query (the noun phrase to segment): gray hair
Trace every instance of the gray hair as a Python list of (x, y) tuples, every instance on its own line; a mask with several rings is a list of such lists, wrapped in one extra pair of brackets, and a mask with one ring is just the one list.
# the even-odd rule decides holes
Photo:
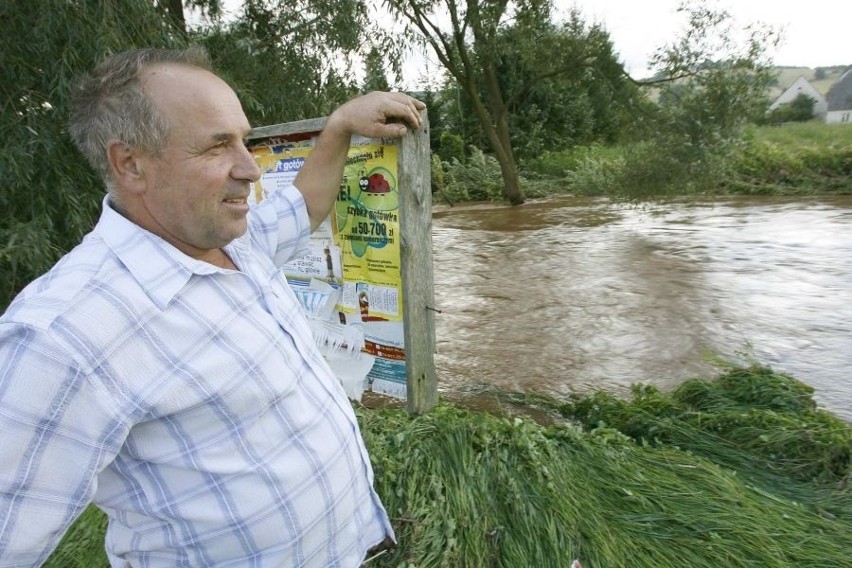
[(210, 57), (202, 47), (192, 47), (184, 50), (142, 49), (119, 53), (108, 58), (80, 79), (72, 92), (69, 132), (73, 142), (104, 181), (109, 191), (113, 191), (113, 179), (107, 155), (107, 145), (112, 140), (118, 140), (132, 147), (137, 147), (156, 155), (164, 149), (168, 141), (170, 126), (158, 111), (143, 89), (140, 80), (141, 71), (150, 66), (158, 64), (181, 64), (212, 70)]

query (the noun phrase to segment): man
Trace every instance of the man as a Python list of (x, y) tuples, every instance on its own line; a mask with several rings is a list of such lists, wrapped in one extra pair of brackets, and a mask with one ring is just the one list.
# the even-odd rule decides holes
[(212, 72), (203, 50), (143, 50), (120, 54), (105, 61), (81, 82), (74, 101), (70, 131), (74, 141), (104, 180), (108, 191), (97, 227), (50, 271), (27, 287), (0, 319), (0, 566), (40, 565), (72, 522), (91, 501), (109, 514), (106, 548), (113, 567), (290, 566), (358, 566), (370, 548), (394, 536), (387, 516), (372, 486), (372, 470), (350, 404), (317, 350), (296, 300), (276, 266), (292, 257), (333, 206), (352, 134), (391, 138), (419, 125), (423, 103), (400, 93), (373, 93), (346, 103), (333, 113), (293, 186), (277, 192), (249, 211), (249, 185), (261, 175), (243, 141), (251, 129), (234, 91)]

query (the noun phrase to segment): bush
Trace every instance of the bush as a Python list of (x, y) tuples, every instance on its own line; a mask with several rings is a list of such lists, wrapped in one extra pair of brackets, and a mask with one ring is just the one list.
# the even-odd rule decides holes
[(552, 178), (563, 179), (572, 177), (574, 172), (582, 168), (587, 161), (594, 160), (612, 159), (619, 151), (617, 147), (609, 146), (595, 145), (585, 146), (574, 146), (558, 151), (546, 151), (535, 158), (526, 160), (521, 164), (524, 171), (534, 175), (547, 176)]
[(794, 100), (789, 103), (782, 104), (774, 109), (765, 117), (765, 121), (770, 124), (779, 124), (789, 122), (805, 122), (814, 118), (814, 107), (816, 100), (800, 92)]
[(803, 194), (821, 192), (841, 193), (848, 194), (851, 190), (849, 180), (852, 175), (852, 126), (798, 123), (774, 127), (765, 127), (752, 130), (740, 150), (731, 160), (731, 172), (724, 182), (724, 188), (729, 192), (753, 194)]
[(437, 154), (433, 153), (430, 156), (430, 168), (431, 190), (433, 194), (437, 192), (443, 192), (445, 188), (444, 169), (443, 164), (440, 158)]
[(445, 191), (449, 198), (454, 201), (498, 201), (503, 199), (503, 183), (502, 174), (498, 162), (493, 156), (487, 155), (477, 149), (473, 149), (471, 155), (465, 163), (454, 158), (444, 164)]
[(461, 136), (446, 131), (441, 133), (440, 142), (437, 151), (443, 162), (450, 162), (455, 160), (461, 163), (465, 163), (464, 141)]

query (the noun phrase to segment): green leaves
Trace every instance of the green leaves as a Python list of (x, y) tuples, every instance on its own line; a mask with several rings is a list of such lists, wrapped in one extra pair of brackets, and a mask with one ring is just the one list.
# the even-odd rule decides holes
[[(187, 0), (182, 7), (180, 0), (128, 0), (124, 2), (47, 0), (7, 0), (0, 21), (0, 205), (3, 212), (0, 221), (0, 304), (5, 306), (22, 287), (48, 269), (65, 252), (78, 243), (95, 222), (106, 189), (73, 147), (64, 128), (68, 118), (68, 97), (75, 78), (109, 54), (135, 47), (180, 47), (191, 41), (204, 44), (210, 52), (216, 67), (235, 87), (253, 124), (265, 125), (326, 115), (358, 91), (347, 66), (335, 64), (361, 48), (367, 31), (375, 43), (392, 47), (385, 32), (372, 24), (365, 1), (299, 0), (247, 0), (238, 20), (228, 23), (218, 19), (222, 8), (220, 0)], [(209, 19), (188, 31), (181, 28), (182, 8), (195, 7)]]
[(130, 0), (119, 5), (111, 2), (68, 2), (61, 0), (8, 0), (0, 25), (0, 52), (3, 58), (0, 67), (0, 188), (0, 272), (5, 276), (0, 283), (0, 304), (5, 306), (19, 289), (50, 267), (62, 253), (74, 246), (93, 225), (104, 193), (103, 186), (71, 144), (65, 129), (68, 113), (68, 97), (74, 79), (108, 53), (141, 45), (165, 46), (173, 44), (172, 36), (147, 0)]

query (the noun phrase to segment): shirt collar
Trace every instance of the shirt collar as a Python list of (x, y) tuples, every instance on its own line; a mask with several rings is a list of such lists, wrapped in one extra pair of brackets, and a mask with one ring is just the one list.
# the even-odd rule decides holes
[(166, 307), (180, 290), (185, 286), (193, 275), (206, 275), (228, 271), (188, 256), (160, 237), (137, 225), (117, 212), (111, 205), (108, 196), (103, 201), (101, 216), (94, 230), (132, 275), (152, 300), (162, 309)]

